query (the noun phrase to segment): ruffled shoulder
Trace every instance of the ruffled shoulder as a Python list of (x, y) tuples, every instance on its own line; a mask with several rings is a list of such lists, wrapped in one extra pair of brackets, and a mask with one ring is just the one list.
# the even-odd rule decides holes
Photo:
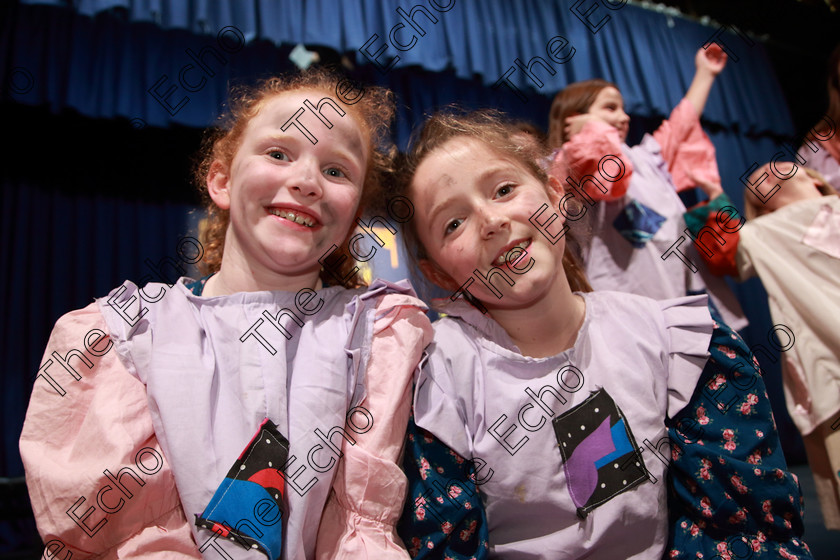
[(387, 328), (388, 324), (381, 322), (375, 325), (378, 320), (388, 316), (394, 321), (406, 316), (400, 310), (406, 308), (415, 308), (418, 314), (424, 313), (427, 308), (423, 302), (417, 298), (413, 289), (407, 279), (395, 283), (380, 279), (375, 279), (368, 288), (348, 292), (350, 297), (345, 306), (345, 316), (349, 322), (350, 335), (345, 349), (352, 364), (352, 371), (347, 381), (355, 380), (354, 386), (348, 387), (353, 395), (351, 407), (357, 406), (367, 395), (366, 369), (371, 358), (370, 354), (373, 338), (376, 332)]
[(482, 367), (474, 347), (474, 342), (463, 330), (465, 325), (456, 319), (444, 318), (434, 323), (435, 335), (434, 341), (429, 347), (417, 375), (414, 398), (414, 411), (416, 424), (439, 438), (450, 448), (463, 457), (472, 457), (472, 438), (469, 419), (474, 394), (482, 391)]
[(668, 394), (668, 416), (674, 418), (688, 403), (709, 357), (708, 350), (714, 328), (714, 324), (708, 309), (708, 295), (699, 295), (663, 300), (658, 302), (662, 312), (669, 343)]

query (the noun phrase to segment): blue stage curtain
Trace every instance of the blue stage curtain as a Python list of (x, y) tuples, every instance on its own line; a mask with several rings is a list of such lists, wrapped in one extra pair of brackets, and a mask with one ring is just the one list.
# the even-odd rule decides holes
[[(385, 64), (398, 55), (394, 69), (418, 66), (433, 73), (453, 69), (457, 77), (468, 80), (478, 77), (485, 86), (493, 86), (519, 59), (526, 64), (537, 55), (547, 60), (552, 72), (537, 66), (534, 71), (544, 85), (539, 88), (518, 69), (509, 79), (530, 98), (536, 93), (549, 96), (574, 81), (600, 76), (618, 83), (630, 113), (644, 116), (667, 115), (684, 93), (694, 73), (694, 52), (714, 35), (716, 28), (631, 6), (609, 11), (602, 2), (585, 2), (577, 12), (596, 6), (587, 26), (570, 10), (575, 1), (435, 0), (440, 7), (452, 6), (443, 13), (431, 8), (429, 1), (381, 0), (215, 0), (79, 0), (73, 7), (37, 12), (38, 21), (31, 21), (32, 11), (22, 10), (19, 21), (10, 23), (1, 77), (15, 67), (25, 68), (35, 76), (33, 91), (15, 100), (26, 103), (49, 103), (54, 107), (68, 106), (90, 116), (140, 118), (159, 126), (170, 122), (204, 127), (224, 100), (226, 79), (277, 68), (271, 49), (233, 53), (211, 89), (193, 95), (184, 110), (171, 117), (145, 92), (165, 73), (176, 87), (180, 69), (191, 62), (184, 51), (188, 47), (197, 53), (203, 46), (217, 47), (217, 34), (231, 25), (247, 42), (289, 47), (301, 42), (355, 54), (358, 64), (371, 63), (358, 50), (377, 34), (368, 51), (387, 47), (379, 61)], [(751, 46), (729, 31), (720, 37), (738, 56), (719, 79), (704, 115), (708, 120), (725, 126), (737, 122), (743, 133), (791, 135), (792, 122), (765, 51), (759, 43)], [(415, 5), (423, 8), (439, 21), (431, 23), (419, 12), (414, 19), (426, 35), (416, 37), (416, 46), (403, 52), (388, 43), (390, 30), (403, 22), (396, 8), (409, 12)], [(576, 52), (567, 64), (552, 63), (546, 54), (546, 44), (554, 36), (564, 36)], [(21, 0), (26, 4), (64, 5), (66, 0)], [(396, 40), (410, 41), (414, 32), (397, 29)], [(590, 28), (606, 17), (610, 17), (595, 34)], [(181, 87), (174, 99), (182, 99)]]

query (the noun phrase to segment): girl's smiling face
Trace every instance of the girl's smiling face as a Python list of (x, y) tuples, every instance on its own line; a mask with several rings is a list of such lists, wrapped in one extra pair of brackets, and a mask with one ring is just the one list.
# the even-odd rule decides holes
[(629, 127), (629, 117), (625, 112), (623, 98), (620, 92), (615, 88), (610, 86), (602, 89), (595, 98), (587, 113), (603, 120), (618, 130), (623, 143), (626, 139)]
[[(490, 309), (516, 309), (533, 305), (551, 288), (556, 277), (563, 274), (562, 260), (565, 239), (553, 245), (529, 220), (544, 204), (549, 206), (542, 218), (552, 216), (563, 191), (556, 180), (551, 180), (549, 189), (519, 163), (501, 154), (483, 141), (459, 135), (432, 151), (418, 166), (411, 184), (411, 197), (414, 202), (417, 235), (429, 258), (420, 261), (422, 272), (437, 285), (453, 291), (470, 279), (475, 280), (468, 290)], [(516, 283), (512, 287), (496, 273), (491, 279), (493, 286), (503, 294), (501, 300), (473, 274), (477, 269), (485, 278), (492, 267), (498, 267)], [(552, 235), (559, 233), (564, 221), (561, 216), (550, 229)]]
[[(334, 245), (341, 245), (353, 225), (361, 197), (369, 155), (366, 141), (355, 118), (349, 112), (342, 116), (325, 104), (322, 113), (334, 126), (329, 128), (309, 110), (297, 115), (308, 98), (313, 105), (326, 95), (324, 91), (298, 90), (277, 95), (265, 101), (259, 111), (248, 123), (229, 169), (219, 161), (214, 162), (208, 179), (208, 190), (213, 201), (221, 208), (230, 211), (230, 222), (225, 240), (224, 261), (231, 261), (235, 269), (258, 278), (286, 277), (293, 278), (311, 277), (314, 285), (320, 270), (319, 259)], [(299, 128), (303, 127), (318, 140), (313, 145)]]

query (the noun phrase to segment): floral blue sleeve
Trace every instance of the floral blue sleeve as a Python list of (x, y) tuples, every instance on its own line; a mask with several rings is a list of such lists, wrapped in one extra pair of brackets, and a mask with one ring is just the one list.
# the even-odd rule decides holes
[(807, 545), (801, 540), (803, 508), (798, 480), (787, 469), (768, 398), (757, 361), (739, 335), (726, 326), (712, 309), (715, 327), (710, 347), (710, 358), (689, 404), (669, 425), (673, 461), (670, 468), (669, 516), (670, 526), (668, 557), (682, 559), (811, 559)]
[(403, 466), (408, 478), (408, 493), (406, 505), (397, 528), (412, 558), (427, 560), (482, 560), (488, 558), (488, 531), (484, 508), (478, 490), (474, 465), (457, 454), (428, 432), (417, 427), (412, 416), (409, 421)]

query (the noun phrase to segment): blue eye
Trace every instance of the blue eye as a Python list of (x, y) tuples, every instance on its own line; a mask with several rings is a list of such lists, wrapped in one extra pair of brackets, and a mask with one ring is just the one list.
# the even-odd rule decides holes
[(335, 167), (332, 167), (325, 170), (325, 174), (331, 177), (340, 178), (346, 178), (347, 176), (345, 172), (339, 168)]
[(269, 153), (269, 156), (274, 159), (276, 159), (280, 161), (290, 161), (289, 155), (284, 152), (279, 150), (274, 150)]

